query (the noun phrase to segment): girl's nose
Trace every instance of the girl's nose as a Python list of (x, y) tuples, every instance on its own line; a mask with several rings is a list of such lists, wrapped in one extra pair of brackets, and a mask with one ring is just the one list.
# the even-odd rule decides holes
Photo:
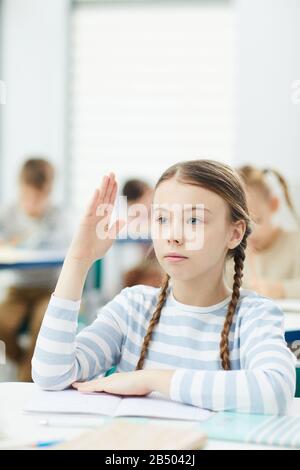
[(170, 236), (169, 240), (168, 238), (168, 242), (170, 245), (174, 245), (178, 246), (182, 245), (183, 241), (181, 237), (177, 236)]
[(177, 245), (182, 245), (182, 241), (174, 239), (172, 239), (168, 240), (168, 241), (170, 245), (174, 245), (179, 246)]

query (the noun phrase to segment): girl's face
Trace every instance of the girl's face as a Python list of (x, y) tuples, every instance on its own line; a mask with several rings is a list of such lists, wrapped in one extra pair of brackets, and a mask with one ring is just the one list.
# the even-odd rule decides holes
[[(153, 245), (158, 260), (164, 271), (168, 273), (171, 278), (183, 281), (191, 280), (217, 268), (222, 272), (227, 251), (237, 246), (242, 239), (245, 229), (245, 221), (232, 223), (229, 218), (229, 210), (226, 202), (219, 196), (213, 192), (195, 185), (180, 182), (173, 178), (161, 183), (155, 191), (153, 202), (152, 223)], [(201, 208), (191, 210), (196, 205)]]
[(253, 221), (252, 233), (249, 237), (249, 245), (256, 249), (262, 249), (268, 242), (270, 236), (273, 232), (274, 227), (272, 220), (274, 214), (278, 209), (279, 205), (279, 201), (277, 197), (271, 195), (268, 199), (262, 192), (260, 188), (252, 187), (254, 188), (248, 187), (246, 192), (247, 196), (247, 200), (250, 216)]

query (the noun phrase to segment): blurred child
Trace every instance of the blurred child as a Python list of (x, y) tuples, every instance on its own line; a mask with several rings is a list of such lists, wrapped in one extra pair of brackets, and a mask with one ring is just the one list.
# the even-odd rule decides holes
[(140, 179), (130, 179), (124, 184), (122, 192), (123, 196), (127, 196), (128, 206), (132, 204), (144, 204), (150, 211), (153, 194), (153, 190), (148, 183)]
[[(130, 179), (125, 182), (121, 192), (127, 199), (127, 224), (126, 228), (128, 237), (131, 243), (124, 243), (120, 246), (112, 248), (118, 250), (118, 261), (120, 265), (121, 279), (121, 285), (117, 287), (129, 287), (140, 284), (143, 284), (155, 287), (159, 287), (161, 280), (161, 270), (153, 255), (151, 260), (149, 254), (152, 245), (150, 237), (151, 210), (151, 206), (153, 195), (153, 190), (148, 183), (141, 179)], [(138, 241), (134, 244), (132, 240), (142, 238), (144, 242)]]
[[(123, 187), (122, 194), (124, 196), (127, 198), (128, 214), (129, 235), (130, 233), (131, 235), (130, 224), (137, 216), (139, 219), (138, 228), (140, 235), (146, 238), (149, 236), (149, 232), (151, 217), (151, 206), (153, 195), (153, 190), (148, 183), (142, 180), (138, 179), (131, 179), (126, 182)], [(143, 208), (142, 212), (138, 210), (139, 206)], [(136, 210), (132, 210), (135, 208), (132, 206), (136, 206)], [(132, 227), (135, 224), (131, 224)]]
[(162, 272), (159, 265), (155, 259), (145, 259), (134, 267), (126, 272), (123, 276), (123, 288), (127, 287), (131, 287), (142, 284), (147, 286), (160, 287), (162, 280)]
[[(24, 249), (49, 250), (63, 250), (68, 242), (66, 228), (66, 221), (61, 211), (51, 203), (51, 195), (54, 179), (54, 169), (50, 162), (43, 159), (29, 159), (22, 167), (19, 178), (19, 193), (17, 203), (5, 210), (0, 217), (0, 233), (1, 245), (20, 247)], [(34, 350), (36, 339), (46, 307), (58, 277), (58, 269), (48, 269), (20, 270), (12, 272), (13, 282), (6, 293), (5, 297), (0, 305), (0, 339), (5, 342), (7, 357), (18, 364), (18, 380), (23, 381), (31, 381), (31, 367), (30, 362)], [(23, 350), (19, 343), (20, 331), (25, 324), (28, 326), (30, 343), (27, 350)]]
[[(247, 256), (244, 271), (243, 287), (254, 290), (261, 294), (277, 299), (284, 298), (300, 298), (300, 230), (288, 231), (273, 222), (273, 217), (278, 210), (280, 205), (279, 198), (273, 193), (266, 176), (270, 174), (275, 175), (283, 190), (286, 202), (295, 219), (299, 223), (299, 219), (292, 202), (286, 181), (278, 171), (271, 169), (260, 170), (247, 164), (239, 169), (239, 174), (245, 182), (249, 211), (254, 223), (253, 231), (248, 240)], [(226, 270), (227, 283), (231, 283), (233, 267), (230, 262)]]

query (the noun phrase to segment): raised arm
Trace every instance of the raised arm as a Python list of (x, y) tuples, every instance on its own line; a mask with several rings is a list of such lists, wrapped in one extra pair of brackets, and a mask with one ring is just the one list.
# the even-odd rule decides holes
[(118, 220), (110, 229), (110, 220), (116, 197), (117, 186), (113, 173), (103, 179), (101, 188), (96, 190), (70, 246), (53, 296), (48, 307), (38, 338), (32, 362), (32, 373), (34, 381), (44, 388), (51, 389), (60, 389), (68, 387), (74, 380), (85, 380), (102, 373), (118, 360), (124, 332), (124, 320), (120, 319), (114, 310), (120, 313), (119, 304), (124, 307), (125, 303), (124, 294), (115, 299), (115, 303), (107, 309), (103, 313), (93, 324), (76, 337), (78, 315), (82, 293), (87, 274), (94, 261), (103, 257), (111, 246), (119, 231), (124, 223)]
[(118, 233), (124, 225), (124, 221), (117, 220), (110, 229), (109, 227), (111, 216), (114, 206), (117, 192), (117, 185), (113, 172), (109, 176), (104, 177), (101, 187), (95, 191), (92, 199), (73, 239), (65, 260), (55, 291), (55, 296), (64, 299), (76, 301), (81, 298), (84, 285), (88, 272), (92, 264), (97, 260), (103, 258), (111, 246)]

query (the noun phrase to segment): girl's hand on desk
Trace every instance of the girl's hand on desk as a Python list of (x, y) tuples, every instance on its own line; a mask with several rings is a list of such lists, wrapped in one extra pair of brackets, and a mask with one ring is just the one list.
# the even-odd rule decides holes
[(110, 172), (109, 176), (104, 177), (100, 188), (96, 190), (86, 212), (81, 221), (78, 229), (72, 241), (68, 254), (72, 258), (90, 264), (99, 259), (103, 258), (113, 243), (114, 239), (126, 223), (120, 220), (116, 221), (109, 229), (111, 216), (115, 203), (117, 191), (117, 185), (114, 174)]
[(87, 382), (76, 382), (71, 385), (81, 392), (104, 392), (123, 395), (145, 395), (151, 392), (148, 386), (147, 382), (145, 379), (145, 371), (141, 370), (141, 371), (122, 372), (120, 373), (116, 372), (107, 377), (103, 377)]
[(174, 370), (160, 370), (149, 369), (145, 370), (142, 370), (126, 372), (116, 372), (107, 377), (103, 377), (87, 382), (75, 382), (72, 386), (81, 392), (104, 392), (122, 395), (145, 395), (153, 391), (157, 391), (166, 396), (169, 397), (170, 383)]

